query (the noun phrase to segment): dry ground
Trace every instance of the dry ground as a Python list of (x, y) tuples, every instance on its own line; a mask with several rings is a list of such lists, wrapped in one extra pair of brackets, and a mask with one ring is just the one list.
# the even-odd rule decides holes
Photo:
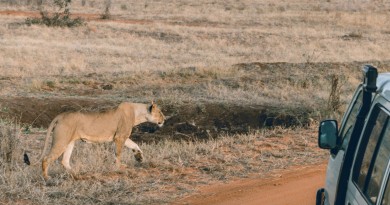
[(239, 204), (252, 205), (266, 204), (279, 205), (310, 205), (315, 204), (315, 197), (318, 187), (324, 187), (325, 181), (326, 163), (307, 166), (290, 167), (288, 170), (277, 170), (277, 176), (265, 176), (261, 178), (254, 179), (252, 178), (241, 180), (232, 181), (227, 183), (219, 183), (209, 186), (201, 186), (200, 193), (184, 198), (174, 203), (178, 205), (181, 204), (202, 205), (206, 204), (213, 205), (235, 205)]
[[(86, 0), (72, 1), (72, 13), (86, 19), (86, 26), (70, 28), (55, 28), (36, 25), (28, 26), (24, 24), (25, 18), (38, 16), (38, 1), (0, 1), (0, 114), (1, 118), (0, 153), (0, 203), (41, 204), (167, 204), (194, 193), (198, 186), (242, 178), (269, 178), (278, 174), (278, 170), (297, 165), (319, 164), (326, 159), (327, 152), (317, 149), (316, 122), (327, 117), (340, 117), (354, 89), (361, 79), (360, 70), (363, 64), (371, 63), (382, 71), (390, 71), (389, 33), (389, 3), (381, 1), (356, 2), (348, 1), (239, 1), (120, 1)], [(80, 176), (72, 179), (57, 163), (50, 172), (54, 179), (49, 184), (44, 183), (38, 167), (23, 165), (21, 157), (26, 150), (34, 161), (39, 153), (47, 124), (54, 115), (66, 110), (107, 109), (122, 101), (147, 102), (154, 99), (171, 118), (166, 128), (152, 132), (163, 137), (156, 140), (145, 140), (144, 136), (149, 136), (152, 128), (140, 127), (135, 137), (146, 155), (145, 163), (137, 164), (129, 152), (124, 154), (128, 168), (117, 170), (113, 165), (113, 147), (109, 144), (97, 145), (77, 144), (72, 161), (73, 166)], [(110, 2), (111, 19), (100, 20), (106, 6), (104, 2)], [(330, 88), (337, 80), (336, 95), (329, 99)], [(53, 7), (45, 0), (44, 9), (53, 12)]]

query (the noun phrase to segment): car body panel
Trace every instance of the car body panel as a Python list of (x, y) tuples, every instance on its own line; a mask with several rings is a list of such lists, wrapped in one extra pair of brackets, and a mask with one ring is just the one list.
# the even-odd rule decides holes
[[(353, 160), (352, 165), (352, 169), (344, 171), (352, 172), (353, 167), (355, 166), (355, 162), (357, 151), (361, 145), (361, 139), (367, 123), (372, 123), (367, 121), (372, 112), (374, 105), (378, 103), (382, 106), (390, 110), (390, 73), (381, 73), (376, 80), (377, 90), (373, 95), (371, 101), (370, 109), (364, 121), (363, 130), (359, 133), (355, 134), (353, 139), (346, 139), (346, 142), (342, 141), (342, 146), (335, 152), (331, 151), (328, 163), (324, 193), (324, 201), (320, 202), (317, 201), (317, 204), (335, 204), (340, 180), (340, 173), (344, 164), (345, 160)], [(365, 197), (352, 179), (352, 174), (348, 174), (349, 178), (347, 185), (347, 189), (345, 193), (345, 201), (340, 200), (338, 204), (364, 205), (368, 204), (373, 205)], [(344, 136), (340, 136), (341, 138), (345, 136), (346, 130), (345, 125), (350, 115), (352, 107), (357, 98), (357, 95), (364, 87), (362, 83), (356, 90), (349, 106), (343, 117), (340, 131)], [(388, 162), (385, 176), (382, 181), (377, 201), (378, 205), (382, 203), (385, 190), (390, 173), (390, 162)], [(352, 149), (354, 153), (353, 158), (349, 155), (348, 159), (344, 158), (348, 148), (349, 140), (353, 140), (358, 143), (355, 150)], [(390, 202), (385, 202), (389, 204)]]

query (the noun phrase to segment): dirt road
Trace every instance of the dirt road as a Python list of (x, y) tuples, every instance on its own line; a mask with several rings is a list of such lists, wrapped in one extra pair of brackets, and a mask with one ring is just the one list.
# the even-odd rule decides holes
[(204, 187), (200, 189), (200, 193), (183, 199), (174, 203), (176, 205), (182, 204), (195, 205), (278, 205), (315, 205), (315, 195), (318, 188), (323, 187), (325, 179), (326, 163), (311, 166), (297, 167), (271, 175), (271, 177), (266, 179), (251, 179), (235, 181), (225, 184), (218, 184)]

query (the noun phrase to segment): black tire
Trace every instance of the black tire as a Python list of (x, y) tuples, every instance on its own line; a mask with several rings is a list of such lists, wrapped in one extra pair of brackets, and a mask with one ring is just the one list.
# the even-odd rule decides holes
[(324, 205), (325, 197), (325, 192), (324, 188), (322, 188), (318, 190), (316, 196), (316, 205)]

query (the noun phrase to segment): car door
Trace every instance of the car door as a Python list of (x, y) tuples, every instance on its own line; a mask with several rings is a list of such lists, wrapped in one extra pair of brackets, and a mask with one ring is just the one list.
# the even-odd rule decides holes
[[(388, 183), (387, 183), (389, 174), (388, 171), (390, 155), (390, 133), (389, 112), (379, 103), (374, 106), (374, 107), (367, 122), (361, 138), (359, 144), (354, 160), (352, 171), (348, 185), (346, 200), (345, 204), (358, 205), (369, 204), (367, 205), (382, 204), (390, 205), (390, 201), (385, 197), (383, 200), (383, 193), (390, 190), (384, 190)], [(382, 98), (383, 103), (386, 104), (388, 103)]]
[(325, 191), (326, 189), (325, 196), (325, 204), (334, 204), (335, 200), (338, 180), (342, 163), (344, 159), (344, 155), (347, 148), (352, 133), (353, 127), (356, 121), (358, 112), (362, 105), (362, 89), (360, 86), (355, 93), (351, 102), (343, 119), (340, 130), (339, 139), (341, 146), (331, 150), (330, 153), (331, 153), (327, 168), (327, 173)]

